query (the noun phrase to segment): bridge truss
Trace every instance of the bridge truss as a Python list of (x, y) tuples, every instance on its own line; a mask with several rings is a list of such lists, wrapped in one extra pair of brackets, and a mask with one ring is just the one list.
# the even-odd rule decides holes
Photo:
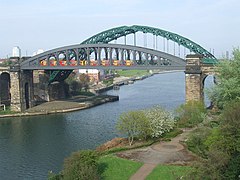
[[(184, 69), (186, 63), (184, 59), (162, 52), (151, 49), (146, 48), (127, 45), (111, 44), (83, 44), (79, 45), (68, 46), (47, 51), (31, 58), (21, 64), (21, 69), (25, 70), (29, 69), (30, 70), (38, 69), (47, 70), (62, 70), (85, 69), (138, 69)], [(94, 54), (94, 59), (89, 58)]]

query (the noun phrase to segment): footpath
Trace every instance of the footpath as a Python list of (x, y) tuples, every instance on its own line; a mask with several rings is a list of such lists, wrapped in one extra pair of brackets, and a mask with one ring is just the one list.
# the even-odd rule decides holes
[(144, 180), (152, 171), (157, 165), (161, 164), (182, 165), (186, 165), (188, 164), (195, 159), (195, 156), (184, 147), (181, 142), (185, 141), (187, 137), (187, 135), (194, 129), (187, 129), (189, 130), (183, 129), (184, 132), (171, 140), (172, 141), (165, 142), (161, 142), (145, 148), (130, 150), (122, 152), (117, 153), (117, 156), (123, 158), (129, 159), (131, 160), (143, 162), (145, 164), (129, 179), (132, 180)]

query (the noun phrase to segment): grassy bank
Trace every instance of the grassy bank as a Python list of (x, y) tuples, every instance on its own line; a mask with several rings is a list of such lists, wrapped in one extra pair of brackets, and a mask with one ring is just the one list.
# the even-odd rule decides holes
[(129, 77), (138, 76), (143, 76), (149, 74), (148, 70), (122, 70), (120, 71), (121, 70), (117, 71), (117, 75), (118, 74), (121, 76)]
[[(136, 173), (139, 168), (143, 165), (143, 163), (124, 159), (116, 157), (113, 155), (108, 155), (106, 156), (102, 156), (99, 161), (99, 169), (102, 174), (102, 179), (105, 180), (126, 180), (130, 179), (130, 177)], [(187, 174), (190, 169), (191, 171), (191, 167), (187, 166), (167, 165), (159, 165), (147, 176), (146, 180), (156, 180), (160, 179), (169, 180), (173, 180), (181, 177)]]
[(189, 170), (191, 170), (191, 167), (187, 166), (183, 166), (169, 165), (159, 165), (147, 176), (146, 180), (159, 180), (157, 179), (172, 180), (179, 179), (183, 176), (186, 175)]
[(112, 155), (108, 155), (100, 158), (99, 162), (100, 164), (100, 171), (102, 172), (102, 176), (104, 180), (128, 180), (143, 164), (144, 163), (132, 161), (116, 157)]

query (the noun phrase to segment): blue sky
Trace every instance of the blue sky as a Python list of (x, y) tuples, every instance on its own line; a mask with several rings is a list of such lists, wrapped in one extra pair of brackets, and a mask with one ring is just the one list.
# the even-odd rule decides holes
[(215, 55), (221, 57), (224, 52), (231, 51), (234, 47), (238, 47), (240, 43), (240, 1), (238, 0), (148, 0), (63, 0), (43, 0), (39, 1), (31, 0), (0, 0), (0, 57), (5, 57), (11, 54), (13, 46), (19, 46), (22, 50), (22, 54), (32, 55), (32, 53), (38, 49), (42, 49), (46, 50), (63, 46), (75, 44), (79, 43), (91, 36), (105, 30), (115, 27), (125, 25), (146, 25), (174, 32), (190, 39), (207, 49), (214, 49)]

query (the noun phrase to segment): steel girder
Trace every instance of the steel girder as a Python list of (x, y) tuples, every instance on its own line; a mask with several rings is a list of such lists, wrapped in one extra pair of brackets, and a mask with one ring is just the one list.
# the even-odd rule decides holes
[[(140, 47), (128, 45), (116, 44), (78, 44), (59, 48), (44, 52), (29, 59), (21, 63), (21, 70), (32, 70), (36, 69), (49, 70), (59, 70), (63, 71), (84, 68), (97, 68), (106, 69), (110, 68), (125, 69), (134, 69), (138, 68), (143, 69), (164, 69), (165, 66), (169, 66), (168, 69), (172, 67), (183, 69), (187, 62), (183, 59), (166, 53), (151, 49), (147, 48)], [(90, 60), (90, 56), (91, 52), (95, 54), (95, 64), (91, 66)], [(108, 65), (102, 65), (102, 52), (104, 52), (105, 57), (108, 62)], [(132, 64), (126, 67), (124, 63), (127, 60), (131, 60)], [(120, 65), (114, 66), (113, 61), (115, 60), (119, 60)], [(59, 79), (59, 74), (57, 71), (53, 71), (53, 75)], [(86, 64), (82, 65), (80, 61), (84, 61)], [(66, 73), (62, 73), (62, 75), (69, 75)], [(63, 59), (58, 58), (62, 55)], [(114, 54), (117, 57), (113, 57)], [(122, 56), (125, 55), (126, 57)], [(142, 61), (142, 63), (139, 62)]]

